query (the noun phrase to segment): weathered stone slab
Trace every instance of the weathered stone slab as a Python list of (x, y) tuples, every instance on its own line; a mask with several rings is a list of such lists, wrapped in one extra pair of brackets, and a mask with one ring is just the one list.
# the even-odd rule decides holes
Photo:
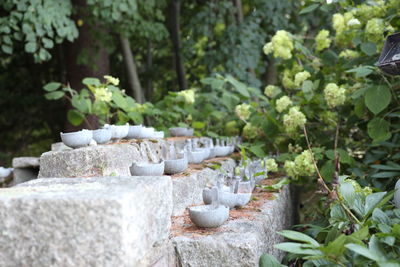
[(17, 157), (12, 159), (12, 167), (15, 168), (39, 168), (39, 158), (37, 157)]
[(13, 178), (12, 185), (14, 186), (18, 184), (26, 182), (37, 178), (39, 170), (38, 168), (14, 168), (13, 174)]
[(114, 176), (130, 176), (130, 172), (129, 168), (132, 164), (132, 162), (140, 158), (138, 147), (127, 143), (125, 144), (104, 145), (90, 146), (72, 150), (58, 151), (54, 152), (54, 151), (43, 153), (40, 159), (40, 165), (39, 178), (46, 177), (89, 177)]
[(139, 264), (152, 248), (166, 242), (171, 224), (170, 218), (172, 210), (172, 185), (170, 177), (166, 176), (159, 177), (126, 177), (38, 179), (10, 188), (0, 190), (0, 231), (3, 235), (0, 239), (0, 266), (42, 267), (42, 266), (139, 266)]
[[(275, 256), (279, 259), (283, 258), (284, 253), (274, 248), (274, 245), (283, 241), (283, 238), (275, 232), (289, 228), (292, 224), (292, 203), (290, 197), (289, 187), (287, 185), (279, 194), (275, 194), (275, 199), (266, 202), (252, 212), (238, 211), (231, 211), (231, 217), (224, 225), (217, 229), (207, 230), (197, 228), (189, 224), (186, 217), (186, 222), (180, 223), (174, 223), (174, 228), (172, 241), (176, 252), (176, 261), (178, 261), (178, 266), (194, 266), (198, 267), (217, 266), (236, 266), (241, 267), (252, 266), (258, 266), (260, 256), (264, 253), (269, 253)], [(182, 220), (182, 217), (177, 217), (173, 220)], [(234, 212), (242, 214), (238, 215)], [(198, 234), (196, 229), (199, 229)]]
[(190, 168), (185, 173), (172, 176), (173, 190), (173, 216), (175, 216), (183, 214), (187, 207), (195, 204), (199, 204), (203, 203), (202, 194), (203, 189), (208, 185), (215, 185), (220, 170), (215, 170), (205, 166), (217, 164), (221, 166), (220, 168), (228, 173), (234, 172), (235, 162), (232, 158), (221, 158), (207, 161), (203, 164), (197, 165), (190, 165)]

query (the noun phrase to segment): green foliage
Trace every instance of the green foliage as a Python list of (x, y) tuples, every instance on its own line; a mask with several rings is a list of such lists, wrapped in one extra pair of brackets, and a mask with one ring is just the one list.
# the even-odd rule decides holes
[(56, 82), (49, 83), (42, 88), (49, 93), (44, 94), (47, 100), (57, 100), (65, 97), (71, 104), (73, 108), (67, 112), (67, 118), (70, 123), (75, 126), (81, 125), (85, 120), (88, 115), (94, 115), (98, 117), (101, 124), (112, 123), (122, 124), (132, 120), (135, 123), (143, 123), (143, 114), (150, 104), (137, 104), (131, 96), (126, 95), (125, 91), (117, 87), (119, 84), (119, 79), (106, 75), (104, 83), (96, 78), (86, 78), (81, 82), (88, 88), (77, 91), (69, 87)]
[(353, 180), (342, 177), (338, 189), (339, 199), (330, 204), (328, 219), (323, 226), (308, 225), (310, 236), (300, 232), (285, 230), (278, 233), (293, 242), (287, 242), (276, 245), (277, 248), (290, 253), (288, 259), (295, 257), (303, 260), (303, 266), (376, 266), (399, 266), (398, 259), (400, 255), (400, 238), (399, 234), (400, 210), (392, 207), (390, 201), (393, 197), (393, 192), (382, 192), (372, 193), (371, 188), (363, 188)]
[(33, 55), (36, 62), (48, 61), (51, 57), (50, 51), (55, 44), (59, 44), (65, 40), (72, 42), (78, 35), (78, 31), (73, 20), (70, 17), (72, 13), (72, 6), (69, 0), (64, 1), (42, 0), (32, 0), (28, 1), (24, 0), (3, 0), (0, 5), (0, 9), (7, 15), (0, 17), (0, 41), (1, 51), (5, 54), (11, 55), (19, 43), (24, 44), (24, 51)]

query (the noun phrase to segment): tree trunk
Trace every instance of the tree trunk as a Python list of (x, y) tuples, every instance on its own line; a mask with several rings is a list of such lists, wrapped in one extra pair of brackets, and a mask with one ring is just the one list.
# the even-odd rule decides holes
[(136, 64), (133, 56), (129, 41), (127, 38), (120, 35), (120, 40), (124, 59), (127, 72), (128, 79), (130, 87), (135, 99), (138, 103), (142, 103), (144, 102), (144, 98), (140, 82), (138, 75)]
[(186, 73), (182, 56), (181, 51), (181, 47), (180, 24), (180, 0), (171, 0), (168, 6), (167, 25), (170, 33), (173, 46), (175, 66), (177, 74), (179, 87), (180, 90), (184, 90), (187, 89)]
[(234, 2), (235, 7), (236, 5), (236, 14), (237, 24), (240, 25), (243, 21), (244, 18), (243, 13), (242, 3), (241, 0), (233, 0)]
[[(66, 60), (67, 80), (71, 87), (76, 90), (81, 90), (83, 86), (81, 81), (86, 77), (93, 77), (100, 78), (109, 73), (109, 62), (108, 53), (104, 46), (94, 33), (99, 34), (107, 34), (106, 30), (101, 25), (97, 24), (93, 25), (88, 23), (86, 19), (89, 15), (84, 9), (86, 2), (85, 0), (73, 0), (72, 2), (77, 12), (73, 17), (74, 21), (83, 20), (83, 25), (79, 29), (79, 36), (73, 43), (66, 43), (65, 47), (66, 51)], [(98, 128), (98, 118), (92, 115), (87, 117), (85, 122), (78, 126), (73, 126), (67, 121), (65, 125), (65, 131), (73, 131), (85, 128), (93, 129)], [(86, 63), (78, 62), (78, 58), (82, 59), (82, 57), (88, 61)], [(68, 109), (72, 108), (70, 104)]]
[(153, 96), (152, 77), (153, 79), (152, 72), (152, 65), (153, 61), (152, 54), (152, 41), (150, 40), (147, 41), (146, 61), (146, 98), (147, 100), (151, 100)]
[(267, 85), (273, 84), (273, 85), (277, 83), (277, 79), (278, 75), (275, 63), (273, 59), (269, 57), (267, 61), (268, 63), (267, 69), (264, 76), (264, 79)]

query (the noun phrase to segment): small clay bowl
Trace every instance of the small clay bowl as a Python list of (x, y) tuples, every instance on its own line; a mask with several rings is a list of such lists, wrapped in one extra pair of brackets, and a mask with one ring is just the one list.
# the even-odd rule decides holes
[(82, 147), (87, 146), (89, 145), (91, 141), (93, 136), (92, 131), (84, 129), (80, 131), (67, 133), (60, 133), (61, 139), (64, 144), (69, 147), (74, 148), (78, 148)]
[(124, 124), (126, 125), (107, 125), (103, 128), (109, 129), (111, 132), (111, 139), (120, 139), (124, 138), (128, 135), (129, 129), (129, 124)]
[(133, 176), (159, 176), (163, 175), (164, 171), (165, 165), (164, 161), (163, 161), (159, 163), (136, 163), (134, 162), (130, 168), (131, 174)]
[(9, 176), (13, 170), (13, 168), (8, 168), (0, 167), (0, 178), (4, 178)]
[(140, 134), (138, 138), (141, 139), (152, 139), (154, 135), (154, 128), (143, 127), (141, 130)]
[(127, 134), (126, 138), (129, 139), (135, 139), (140, 138), (141, 132), (141, 131), (143, 127), (142, 125), (132, 125), (134, 126), (129, 126), (128, 136)]
[(195, 150), (197, 151), (189, 151), (188, 154), (188, 162), (193, 164), (197, 164), (201, 163), (204, 159), (205, 158), (205, 154), (204, 151), (200, 150)]
[(174, 137), (182, 136), (186, 136), (187, 134), (187, 128), (181, 127), (175, 127), (173, 128), (169, 128), (170, 135)]
[(164, 138), (164, 134), (165, 135), (163, 131), (155, 131), (153, 134), (153, 138), (157, 139), (161, 139)]
[(94, 130), (92, 131), (93, 137), (97, 144), (103, 144), (108, 142), (111, 138), (111, 134), (112, 134), (110, 130), (105, 128), (101, 129)]
[(188, 160), (186, 156), (182, 157), (184, 158), (169, 160), (165, 160), (165, 168), (164, 173), (170, 175), (180, 173), (186, 170), (188, 166)]
[(196, 226), (200, 227), (211, 228), (215, 228), (220, 226), (228, 219), (229, 215), (229, 208), (223, 205), (219, 205), (216, 209), (213, 205), (203, 205), (199, 206), (189, 207), (189, 216), (191, 220)]

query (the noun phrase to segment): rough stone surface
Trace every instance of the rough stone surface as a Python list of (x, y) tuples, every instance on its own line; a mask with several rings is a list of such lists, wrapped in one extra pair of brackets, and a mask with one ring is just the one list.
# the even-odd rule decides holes
[(12, 159), (12, 167), (15, 168), (39, 168), (39, 158), (37, 157), (18, 157)]
[(171, 223), (170, 218), (172, 210), (172, 185), (170, 177), (166, 176), (159, 177), (126, 177), (38, 179), (10, 188), (0, 190), (0, 231), (3, 235), (0, 239), (0, 266), (19, 266), (23, 267), (50, 266), (141, 266), (140, 263), (153, 248), (165, 243), (168, 237)]
[(137, 147), (129, 144), (117, 144), (113, 145), (105, 145), (91, 146), (70, 150), (54, 152), (52, 151), (43, 153), (40, 159), (40, 165), (39, 178), (46, 177), (97, 177), (113, 175), (118, 176), (130, 176), (130, 170), (129, 168), (134, 160), (139, 158), (139, 151)]
[(266, 202), (261, 208), (261, 212), (257, 213), (253, 219), (243, 218), (229, 221), (217, 231), (206, 234), (193, 236), (187, 235), (176, 236), (172, 240), (176, 253), (177, 266), (194, 266), (198, 267), (219, 266), (236, 266), (241, 267), (252, 266), (258, 266), (260, 256), (264, 253), (269, 253), (275, 256), (279, 259), (283, 258), (284, 253), (274, 248), (274, 245), (283, 241), (283, 238), (275, 232), (290, 228), (292, 221), (292, 209), (290, 197), (289, 187), (285, 187), (279, 194), (276, 194), (276, 199)]
[[(186, 173), (178, 175), (172, 176), (173, 190), (173, 216), (177, 216), (183, 214), (187, 207), (195, 204), (199, 204), (203, 203), (202, 194), (202, 190), (208, 185), (215, 185), (217, 180), (218, 175), (220, 171), (206, 167), (196, 171), (195, 166), (202, 166), (200, 165), (191, 165), (191, 167)], [(234, 172), (235, 162), (232, 158), (224, 158), (219, 160), (214, 159), (212, 160), (206, 161), (205, 165), (206, 164), (212, 165), (216, 163), (220, 164), (222, 169), (230, 173)]]
[[(91, 146), (81, 148), (56, 151), (50, 151), (42, 154), (40, 158), (40, 165), (39, 178), (53, 177), (90, 177), (113, 176), (130, 176), (130, 171), (129, 167), (135, 162), (149, 161), (150, 157), (159, 160), (161, 156), (161, 146), (162, 140), (157, 141), (147, 140), (142, 142), (138, 141), (133, 141), (115, 144), (111, 144)], [(140, 143), (146, 144), (146, 149), (144, 155), (141, 152)]]
[(33, 179), (36, 179), (38, 176), (39, 169), (37, 168), (15, 168), (13, 172), (13, 179), (12, 183), (13, 187), (15, 185), (29, 181)]

